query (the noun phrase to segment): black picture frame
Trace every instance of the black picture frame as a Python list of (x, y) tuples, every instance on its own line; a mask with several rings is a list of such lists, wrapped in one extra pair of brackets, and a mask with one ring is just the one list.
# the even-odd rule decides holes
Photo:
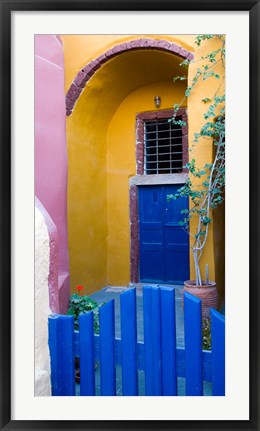
[[(176, 1), (172, 0), (126, 1), (114, 0), (92, 1), (84, 0), (80, 1), (22, 0), (0, 0), (1, 22), (1, 119), (0, 127), (1, 133), (1, 168), (0, 181), (1, 199), (0, 224), (1, 228), (0, 251), (0, 264), (1, 284), (0, 292), (1, 314), (1, 347), (0, 351), (1, 371), (0, 375), (1, 409), (0, 414), (1, 430), (36, 430), (113, 429), (177, 429), (193, 430), (197, 429), (218, 430), (259, 430), (259, 416), (258, 412), (259, 400), (259, 321), (258, 317), (259, 303), (258, 289), (259, 285), (258, 265), (259, 255), (259, 175), (258, 170), (259, 164), (259, 79), (260, 75), (259, 64), (259, 55), (260, 9), (259, 0), (220, 0), (216, 1), (206, 0), (188, 0)], [(206, 421), (201, 420), (197, 421), (151, 421), (147, 420), (141, 421), (75, 421), (11, 420), (11, 269), (11, 137), (11, 11), (53, 11), (74, 11), (83, 10), (106, 11), (155, 11), (159, 10), (206, 11), (249, 11), (250, 23), (250, 175), (250, 291), (250, 371), (250, 417), (248, 421), (226, 421), (222, 420)]]

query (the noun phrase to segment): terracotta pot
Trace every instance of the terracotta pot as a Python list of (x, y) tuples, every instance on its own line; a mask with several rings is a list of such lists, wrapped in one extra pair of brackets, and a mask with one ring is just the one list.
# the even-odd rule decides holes
[(189, 280), (184, 282), (183, 292), (187, 292), (201, 299), (202, 301), (202, 318), (209, 317), (210, 315), (210, 308), (218, 309), (218, 292), (216, 287), (216, 283), (214, 281), (202, 282), (202, 286), (196, 286), (196, 280)]

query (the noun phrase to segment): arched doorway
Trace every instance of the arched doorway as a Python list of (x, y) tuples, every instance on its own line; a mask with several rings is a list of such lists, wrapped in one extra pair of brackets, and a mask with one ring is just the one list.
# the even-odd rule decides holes
[[(121, 52), (117, 46), (111, 52), (102, 54), (99, 60), (94, 60), (77, 74), (71, 87), (67, 94), (67, 112), (68, 118), (67, 129), (69, 140), (68, 148), (69, 154), (69, 183), (68, 187), (69, 209), (69, 236), (72, 268), (71, 273), (76, 283), (86, 283), (91, 291), (108, 284), (115, 285), (124, 285), (132, 281), (139, 281), (133, 275), (133, 249), (136, 245), (136, 239), (132, 234), (133, 212), (131, 208), (132, 194), (129, 190), (133, 178), (139, 176), (136, 155), (138, 145), (136, 141), (136, 114), (150, 111), (159, 112), (167, 110), (182, 99), (186, 86), (185, 82), (180, 82), (173, 85), (172, 78), (179, 73), (180, 58), (191, 58), (192, 54), (178, 46), (165, 41), (150, 41), (155, 45), (150, 47), (146, 39), (140, 39), (127, 46), (120, 44)], [(154, 97), (157, 93), (161, 96), (162, 104), (158, 111), (154, 105)]]

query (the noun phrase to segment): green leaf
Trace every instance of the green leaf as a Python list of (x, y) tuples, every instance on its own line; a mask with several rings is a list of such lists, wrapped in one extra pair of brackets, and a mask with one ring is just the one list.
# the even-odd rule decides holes
[(206, 216), (207, 217), (204, 217), (202, 218), (203, 222), (204, 226), (205, 225), (209, 224), (212, 220), (212, 219)]
[(178, 125), (182, 127), (187, 125), (188, 124), (184, 121), (180, 120), (173, 120), (173, 124)]
[(207, 97), (203, 99), (202, 98), (202, 102), (207, 103), (212, 101), (213, 100)]

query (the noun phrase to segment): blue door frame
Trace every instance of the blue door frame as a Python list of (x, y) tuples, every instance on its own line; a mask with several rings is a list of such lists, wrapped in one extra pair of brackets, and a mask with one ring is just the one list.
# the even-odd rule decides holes
[(167, 194), (175, 194), (182, 184), (175, 185), (158, 185), (138, 186), (139, 216), (139, 239), (140, 249), (139, 274), (140, 282), (162, 283), (169, 284), (182, 284), (185, 280), (189, 279), (189, 236), (177, 223), (184, 218), (180, 211), (188, 208), (188, 198), (181, 198), (167, 202)]

